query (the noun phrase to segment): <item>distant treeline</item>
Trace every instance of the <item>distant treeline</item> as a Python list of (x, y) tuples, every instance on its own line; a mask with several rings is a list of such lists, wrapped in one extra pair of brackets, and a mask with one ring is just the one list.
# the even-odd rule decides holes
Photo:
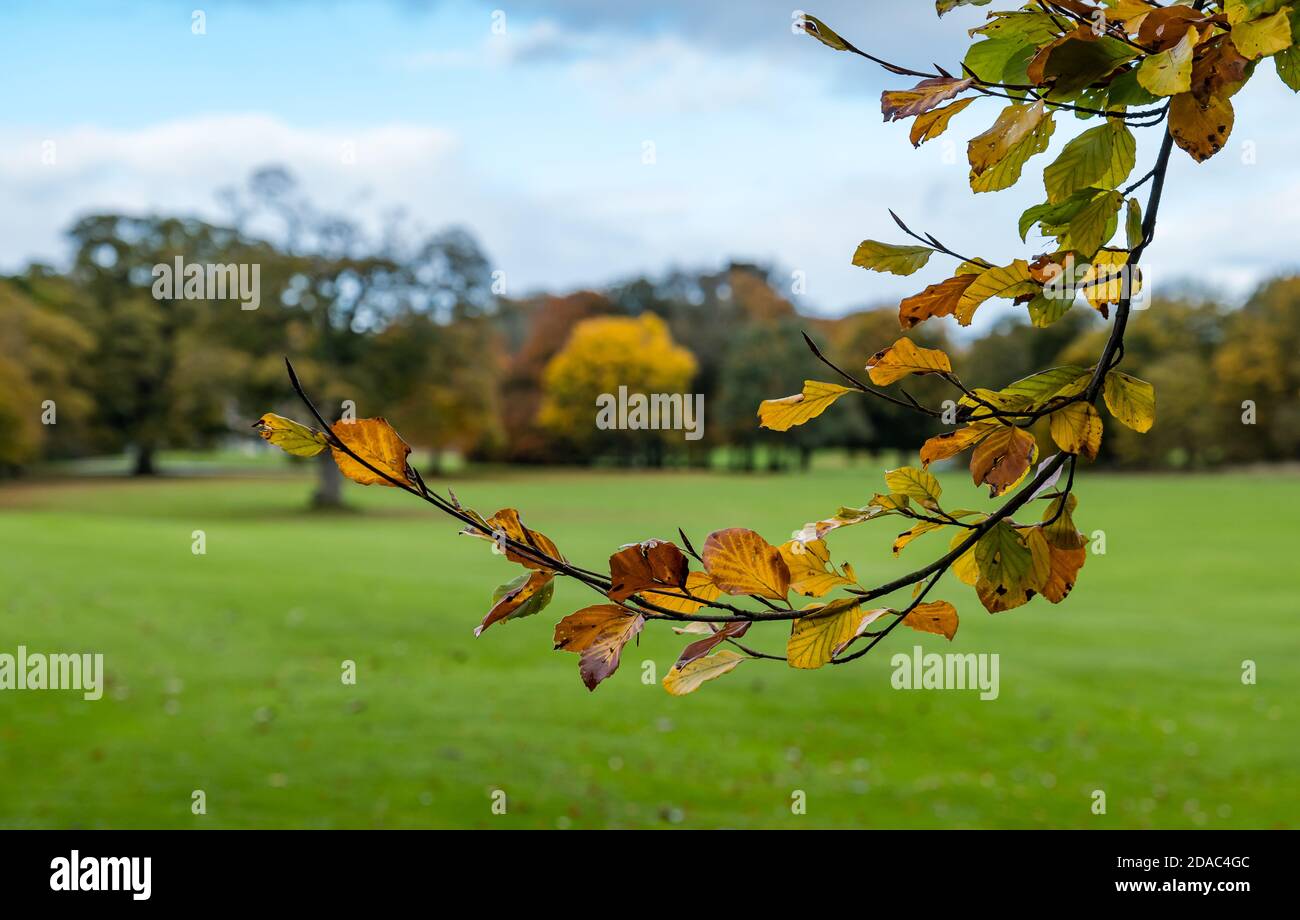
[[(514, 299), (497, 293), (500, 278), (473, 237), (457, 228), (414, 238), (393, 227), (375, 242), (349, 221), (313, 211), (283, 170), (256, 173), (245, 190), (230, 195), (233, 216), (227, 227), (176, 216), (88, 215), (68, 231), (74, 257), (67, 273), (36, 265), (0, 284), (0, 469), (12, 473), (40, 460), (131, 451), (136, 473), (152, 473), (160, 449), (205, 447), (240, 434), (267, 408), (303, 418), (287, 386), (282, 358), (291, 356), (306, 386), (333, 417), (354, 405), (357, 416), (384, 415), (416, 446), (486, 460), (528, 463), (706, 464), (721, 446), (737, 467), (798, 464), (825, 446), (859, 451), (912, 450), (940, 428), (931, 420), (873, 398), (844, 399), (813, 424), (779, 435), (757, 427), (758, 402), (798, 392), (804, 379), (835, 379), (810, 353), (800, 333), (807, 332), (834, 361), (853, 371), (900, 335), (896, 308), (867, 309), (832, 320), (801, 316), (763, 267), (746, 264), (625, 281), (602, 290)], [(1261, 287), (1243, 307), (1229, 309), (1206, 298), (1156, 299), (1130, 323), (1123, 369), (1153, 382), (1158, 394), (1156, 427), (1144, 437), (1109, 425), (1099, 463), (1154, 467), (1288, 460), (1300, 454), (1300, 278), (1280, 278)], [(980, 339), (955, 345), (943, 321), (930, 321), (908, 333), (917, 343), (950, 351), (966, 384), (995, 389), (1052, 364), (1090, 364), (1101, 349), (1106, 324), (1084, 301), (1044, 331), (1009, 318)], [(703, 437), (688, 439), (681, 430), (622, 430), (596, 424), (599, 397), (626, 391), (702, 395)], [(910, 395), (934, 407), (955, 395), (942, 380), (914, 377)], [(182, 285), (188, 266), (216, 266), (227, 290), (213, 289), (199, 270)], [(159, 289), (155, 265), (177, 276)], [(246, 307), (256, 265), (257, 309)]]

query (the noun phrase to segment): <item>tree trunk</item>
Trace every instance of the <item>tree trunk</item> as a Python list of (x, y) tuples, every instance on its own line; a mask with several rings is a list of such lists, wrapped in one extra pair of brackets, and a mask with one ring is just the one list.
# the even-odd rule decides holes
[(142, 444), (137, 446), (133, 470), (133, 476), (151, 476), (156, 475), (155, 456), (155, 449), (152, 445)]
[(342, 507), (342, 499), (341, 495), (342, 477), (330, 451), (325, 451), (318, 456), (317, 461), (318, 480), (317, 488), (312, 497), (312, 506), (319, 509), (336, 509)]

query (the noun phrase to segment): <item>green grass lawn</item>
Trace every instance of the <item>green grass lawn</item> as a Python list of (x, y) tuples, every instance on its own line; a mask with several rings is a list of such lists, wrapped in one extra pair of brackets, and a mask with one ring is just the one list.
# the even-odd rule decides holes
[[(544, 614), (472, 635), (495, 587), (518, 570), (426, 507), (396, 491), (348, 486), (355, 513), (309, 514), (307, 478), (201, 478), (144, 483), (111, 479), (19, 484), (0, 488), (0, 650), (103, 652), (110, 683), (102, 701), (84, 702), (78, 693), (0, 692), (0, 827), (1295, 827), (1300, 825), (1300, 676), (1296, 556), (1300, 477), (1262, 474), (1213, 477), (1106, 476), (1083, 472), (1076, 523), (1087, 533), (1104, 529), (1107, 554), (1090, 558), (1070, 599), (989, 616), (966, 586), (947, 575), (932, 596), (954, 601), (963, 617), (955, 642), (902, 629), (857, 664), (807, 673), (758, 660), (682, 699), (640, 679), (648, 661), (663, 675), (686, 640), (655, 623), (595, 694), (580, 684), (576, 656), (550, 650), (554, 621), (598, 596), (567, 583)], [(880, 470), (866, 467), (797, 475), (505, 472), (466, 476), (452, 483), (463, 502), (486, 513), (513, 504), (572, 559), (595, 568), (620, 544), (686, 529), (699, 546), (710, 529), (748, 525), (778, 543), (804, 522), (865, 501), (880, 487)], [(974, 692), (894, 691), (889, 656), (919, 644), (928, 650), (1000, 653), (1000, 698), (982, 702)], [(854, 562), (864, 584), (882, 582), (942, 553), (946, 537), (927, 534), (894, 559), (887, 550), (898, 524), (884, 519), (835, 535), (831, 551)], [(958, 474), (943, 478), (956, 506), (989, 507)], [(750, 633), (754, 646), (780, 651), (787, 629), (776, 624)], [(357, 686), (339, 681), (344, 658), (358, 663)], [(207, 815), (191, 815), (191, 791), (207, 793)], [(207, 555), (191, 554), (191, 531), (206, 531)], [(1242, 685), (1242, 660), (1257, 662), (1258, 684)], [(492, 789), (505, 790), (508, 814), (492, 814)], [(1093, 790), (1106, 791), (1107, 814), (1092, 814)], [(806, 793), (807, 814), (791, 813), (794, 791)]]

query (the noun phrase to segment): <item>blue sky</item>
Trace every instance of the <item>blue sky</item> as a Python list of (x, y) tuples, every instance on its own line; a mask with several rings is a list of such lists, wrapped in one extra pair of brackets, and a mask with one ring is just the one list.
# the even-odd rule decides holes
[[(848, 264), (858, 240), (897, 238), (887, 206), (961, 250), (1003, 262), (1027, 254), (1013, 230), (1019, 211), (1043, 198), (1032, 177), (1011, 191), (975, 198), (968, 189), (962, 148), (936, 142), (913, 151), (904, 125), (884, 125), (879, 114), (880, 89), (907, 83), (791, 32), (789, 3), (612, 0), (280, 2), (39, 2), (12, 0), (0, 7), (0, 64), (8, 90), (0, 121), (0, 173), (7, 219), (0, 223), (0, 269), (16, 270), (34, 258), (59, 264), (67, 255), (61, 233), (79, 213), (99, 209), (180, 211), (220, 219), (217, 189), (238, 184), (257, 166), (279, 162), (294, 171), (313, 200), (373, 223), (397, 207), (425, 229), (460, 223), (474, 231), (516, 295), (538, 288), (565, 290), (677, 265), (712, 267), (731, 257), (768, 261), (807, 277), (806, 309), (829, 313), (912, 294), (951, 267), (938, 263), (912, 279), (869, 275)], [(1200, 167), (1181, 157), (1172, 172), (1163, 235), (1148, 256), (1155, 285), (1188, 280), (1240, 296), (1262, 277), (1296, 267), (1300, 226), (1300, 170), (1294, 166), (1300, 105), (1266, 65), (1238, 102), (1237, 128), (1224, 153)], [(831, 0), (812, 9), (861, 46), (916, 65), (954, 63), (982, 9), (937, 19), (928, 0)], [(992, 123), (997, 106), (975, 104), (955, 120), (951, 136), (959, 142)], [(192, 10), (206, 14), (205, 34), (192, 34)], [(1062, 118), (1055, 149), (1077, 129)], [(1155, 135), (1140, 144), (1139, 158), (1154, 154)]]

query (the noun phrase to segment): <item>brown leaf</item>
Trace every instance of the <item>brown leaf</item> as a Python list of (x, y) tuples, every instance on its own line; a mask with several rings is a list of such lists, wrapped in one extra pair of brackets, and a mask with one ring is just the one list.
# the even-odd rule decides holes
[(716, 584), (726, 593), (736, 595), (752, 594), (779, 600), (785, 600), (789, 588), (790, 573), (777, 548), (768, 543), (754, 531), (741, 528), (733, 528), (714, 532), (709, 535), (701, 552), (704, 565)]
[(978, 274), (959, 274), (942, 282), (928, 286), (925, 290), (920, 293), (904, 299), (900, 303), (899, 316), (900, 326), (904, 329), (909, 329), (928, 318), (948, 316), (953, 314), (966, 290), (979, 276)]
[(604, 604), (584, 608), (564, 618), (556, 625), (554, 635), (555, 649), (578, 653), (580, 657), (580, 674), (587, 689), (592, 690), (618, 669), (622, 648), (640, 632), (645, 622), (643, 615), (633, 613), (613, 604)]
[(979, 443), (972, 455), (970, 466), (973, 480), (976, 485), (987, 484), (993, 497), (1000, 496), (1024, 477), (1037, 454), (1036, 441), (1030, 433), (1014, 426), (1000, 425)]
[[(517, 580), (523, 580), (521, 584), (511, 583), (498, 589), (499, 596), (494, 605), (479, 626), (474, 629), (474, 636), (478, 636), (495, 623), (521, 615), (529, 615), (537, 612), (549, 602), (551, 587), (554, 575), (548, 572), (534, 571)], [(531, 601), (536, 609), (527, 608)]]
[(715, 631), (708, 636), (692, 643), (685, 647), (674, 665), (674, 669), (681, 669), (691, 662), (708, 655), (716, 646), (729, 639), (743, 637), (752, 623), (746, 621), (725, 624), (720, 628), (715, 627)]
[[(411, 448), (383, 417), (336, 422), (331, 430), (338, 439), (371, 466), (401, 483), (415, 487), (407, 462)], [(331, 448), (334, 459), (341, 473), (353, 481), (363, 485), (376, 484), (391, 486), (396, 484), (377, 474), (338, 448)]]
[(882, 94), (882, 112), (886, 122), (923, 114), (935, 108), (971, 86), (973, 81), (969, 79), (960, 79), (953, 77), (938, 77), (923, 80), (910, 90), (887, 91)]
[(607, 593), (611, 600), (622, 601), (644, 590), (654, 588), (683, 588), (687, 578), (689, 563), (685, 555), (671, 542), (651, 540), (625, 547), (610, 557), (611, 587)]

